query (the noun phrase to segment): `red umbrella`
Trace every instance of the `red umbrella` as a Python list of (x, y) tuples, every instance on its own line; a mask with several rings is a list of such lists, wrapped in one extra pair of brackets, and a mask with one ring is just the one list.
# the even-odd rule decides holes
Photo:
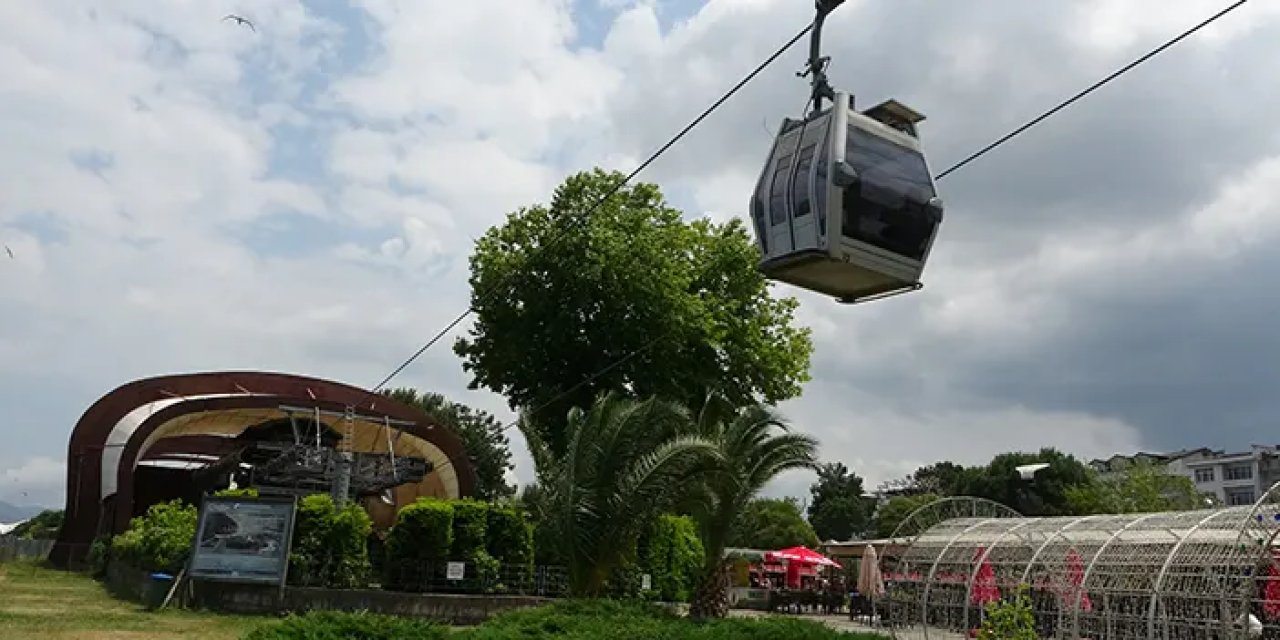
[(798, 546), (771, 552), (765, 555), (767, 559), (780, 560), (786, 560), (811, 565), (831, 566), (836, 567), (840, 564), (804, 546)]

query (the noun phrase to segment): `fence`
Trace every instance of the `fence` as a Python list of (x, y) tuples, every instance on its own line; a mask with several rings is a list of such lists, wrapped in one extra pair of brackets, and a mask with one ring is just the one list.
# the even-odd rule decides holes
[(420, 565), (408, 564), (384, 569), (382, 575), (353, 575), (344, 571), (334, 571), (327, 567), (302, 567), (297, 564), (291, 565), (288, 580), (289, 585), (309, 587), (363, 588), (379, 587), (385, 590), (421, 593), (467, 594), (476, 595), (518, 595), (540, 597), (559, 597), (565, 595), (568, 586), (567, 571), (564, 567), (499, 564), (480, 566), (473, 563), (449, 562), (436, 565)]
[(26, 539), (13, 536), (0, 536), (0, 562), (6, 562), (27, 559), (42, 559), (48, 556), (54, 544), (53, 540)]

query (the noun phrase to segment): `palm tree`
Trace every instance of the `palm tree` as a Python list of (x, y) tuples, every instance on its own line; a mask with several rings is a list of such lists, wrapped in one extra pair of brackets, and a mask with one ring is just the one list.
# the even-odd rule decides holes
[(695, 513), (700, 523), (706, 559), (702, 576), (692, 601), (689, 616), (696, 618), (723, 617), (727, 615), (730, 563), (723, 557), (734, 523), (747, 505), (768, 482), (783, 472), (794, 469), (817, 469), (817, 440), (806, 434), (792, 433), (782, 417), (764, 405), (751, 405), (736, 410), (723, 397), (711, 396), (704, 404), (697, 421), (698, 434), (715, 444), (720, 454), (715, 458), (716, 467), (708, 473), (700, 488), (702, 495)]
[(520, 422), (538, 473), (538, 499), (531, 502), (540, 527), (548, 527), (547, 538), (560, 541), (560, 555), (568, 566), (571, 593), (583, 596), (600, 595), (612, 571), (628, 559), (643, 528), (680, 499), (678, 488), (689, 484), (713, 467), (718, 468), (718, 446), (693, 433), (693, 422), (688, 412), (677, 404), (656, 399), (637, 401), (609, 391), (599, 396), (588, 410), (574, 408), (568, 413), (565, 455), (557, 458), (524, 417)]

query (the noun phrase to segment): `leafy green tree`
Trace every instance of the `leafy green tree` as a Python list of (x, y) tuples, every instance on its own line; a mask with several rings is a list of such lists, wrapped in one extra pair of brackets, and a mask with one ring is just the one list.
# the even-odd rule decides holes
[(639, 401), (606, 391), (588, 409), (572, 408), (566, 422), (566, 447), (563, 455), (554, 455), (537, 430), (525, 431), (538, 476), (536, 498), (525, 503), (537, 509), (535, 518), (541, 531), (540, 541), (551, 541), (559, 547), (557, 554), (568, 566), (570, 592), (580, 596), (596, 596), (603, 593), (615, 571), (634, 565), (638, 537), (661, 514), (669, 512), (681, 497), (680, 487), (695, 486), (718, 455), (718, 445), (692, 433), (692, 422), (687, 411), (676, 403), (655, 399)]
[(736, 522), (728, 546), (772, 550), (802, 545), (813, 548), (821, 542), (814, 528), (804, 517), (797, 499), (793, 497), (779, 498), (757, 498), (748, 503)]
[(912, 483), (916, 493), (928, 493), (943, 496), (952, 496), (961, 495), (970, 479), (974, 475), (974, 471), (963, 466), (947, 461), (942, 461), (934, 464), (921, 467), (912, 474)]
[(818, 466), (818, 480), (810, 486), (811, 499), (807, 513), (808, 519), (820, 540), (846, 541), (863, 532), (867, 525), (868, 516), (863, 496), (864, 490), (862, 478), (840, 463), (829, 463)]
[(1087, 515), (1103, 513), (1139, 513), (1192, 510), (1206, 507), (1205, 496), (1201, 495), (1190, 478), (1166, 474), (1160, 467), (1143, 462), (1128, 466), (1117, 478), (1092, 477), (1088, 483), (1071, 487), (1066, 490), (1066, 497), (1073, 513), (1079, 515)]
[(56, 538), (64, 520), (64, 510), (46, 510), (16, 526), (9, 534), (15, 537), (29, 539), (52, 539)]
[(877, 538), (887, 538), (893, 535), (898, 526), (915, 510), (939, 499), (940, 496), (933, 494), (922, 494), (910, 496), (897, 496), (889, 499), (877, 508), (872, 519), (872, 527)]
[(625, 391), (636, 397), (657, 396), (693, 407), (714, 388), (738, 407), (761, 401), (771, 404), (797, 395), (807, 378), (812, 344), (808, 329), (793, 327), (796, 299), (771, 297), (766, 279), (757, 271), (758, 251), (741, 222), (683, 221), (681, 212), (668, 205), (656, 184), (625, 185), (596, 209), (592, 207), (622, 182), (623, 174), (598, 170), (571, 175), (555, 192), (549, 204), (521, 208), (478, 240), (470, 262), (474, 326), (454, 347), (472, 377), (471, 388), (485, 387), (506, 396), (513, 407), (542, 409), (527, 422), (557, 457), (566, 451), (569, 439), (564, 422), (568, 408), (589, 406), (601, 391)]
[(724, 553), (737, 523), (761, 489), (780, 474), (790, 470), (815, 468), (817, 441), (810, 436), (793, 432), (780, 415), (760, 404), (736, 409), (731, 399), (713, 394), (703, 401), (697, 420), (698, 433), (714, 444), (718, 453), (703, 482), (691, 489), (701, 497), (701, 507), (694, 510), (695, 518), (699, 520), (706, 558), (705, 565), (690, 608), (690, 616), (696, 618), (723, 617), (727, 616), (731, 563)]
[[(1092, 470), (1075, 457), (1052, 448), (1042, 448), (1038, 453), (1020, 452), (1003, 453), (994, 457), (989, 464), (968, 473), (962, 494), (986, 498), (1006, 505), (1027, 516), (1046, 516), (1069, 515), (1074, 512), (1067, 499), (1067, 492), (1070, 487), (1087, 485), (1092, 479)], [(1032, 480), (1024, 480), (1015, 468), (1019, 466), (1038, 462), (1048, 463), (1049, 467), (1037, 472)]]
[(450, 401), (439, 393), (426, 393), (410, 388), (396, 388), (382, 392), (394, 400), (416, 407), (459, 436), (463, 443), (469, 459), (477, 475), (476, 497), (486, 501), (513, 495), (516, 489), (505, 480), (507, 471), (514, 468), (507, 438), (502, 423), (492, 414)]

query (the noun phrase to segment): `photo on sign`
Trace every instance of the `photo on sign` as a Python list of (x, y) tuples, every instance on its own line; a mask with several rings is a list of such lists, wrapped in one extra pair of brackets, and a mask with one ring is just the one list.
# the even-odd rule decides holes
[(276, 556), (283, 545), (285, 522), (278, 514), (252, 509), (239, 509), (239, 504), (213, 503), (210, 507), (199, 545), (202, 550), (226, 554)]
[(239, 497), (211, 497), (204, 501), (189, 571), (193, 577), (242, 581), (279, 583), (283, 581), (295, 507), (292, 500)]

